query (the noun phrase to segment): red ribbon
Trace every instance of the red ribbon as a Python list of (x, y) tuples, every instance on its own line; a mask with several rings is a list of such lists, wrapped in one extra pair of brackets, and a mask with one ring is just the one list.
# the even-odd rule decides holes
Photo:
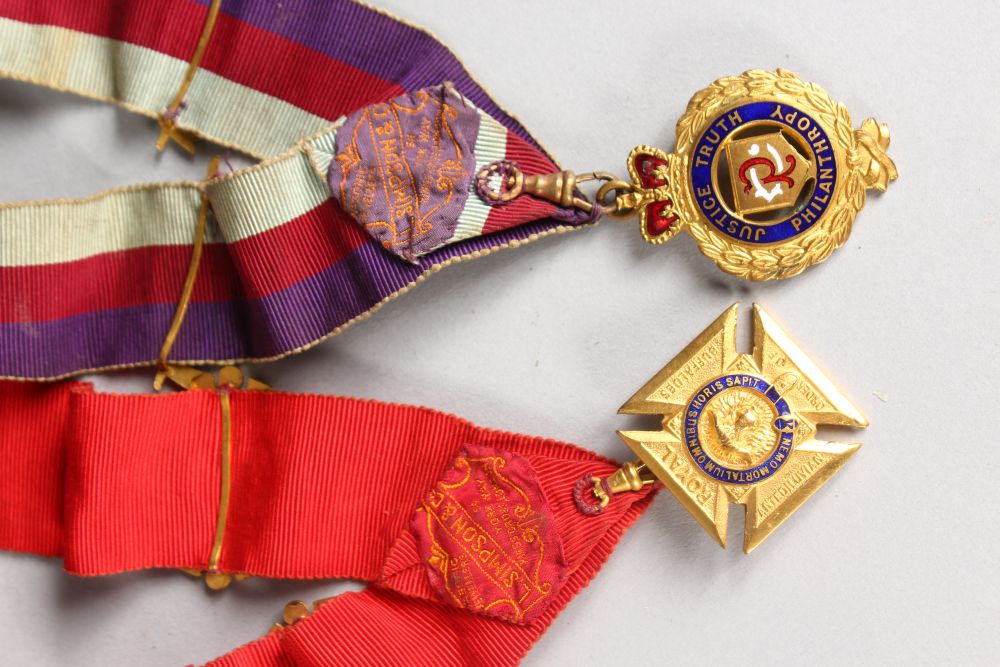
[[(274, 578), (354, 578), (372, 583), (366, 591), (341, 595), (295, 626), (257, 641), (217, 661), (219, 665), (331, 665), (352, 664), (515, 665), (568, 601), (597, 573), (623, 532), (649, 504), (651, 492), (621, 495), (599, 516), (585, 516), (575, 508), (571, 488), (583, 474), (608, 475), (615, 463), (563, 442), (479, 428), (459, 418), (428, 409), (347, 398), (231, 390), (231, 494), (218, 570)], [(220, 501), (222, 431), (219, 393), (203, 389), (168, 395), (116, 395), (96, 393), (85, 383), (43, 385), (0, 383), (0, 457), (6, 482), (0, 486), (0, 548), (63, 558), (66, 571), (85, 577), (145, 568), (206, 568), (215, 537)], [(491, 516), (510, 485), (525, 489), (527, 514), (542, 522), (549, 544), (558, 541), (562, 556), (542, 565), (557, 564), (559, 582), (541, 611), (514, 622), (484, 609), (507, 589), (484, 585), (482, 570), (462, 579), (470, 589), (453, 599), (433, 584), (431, 554), (411, 527), (438, 483), (452, 483), (468, 452), (516, 462), (494, 469), (510, 483), (497, 484), (492, 496), (484, 491), (454, 492), (458, 505)], [(505, 530), (499, 521), (492, 528), (484, 521), (485, 532)], [(496, 543), (508, 549), (512, 532)], [(453, 549), (447, 562), (461, 560)]]

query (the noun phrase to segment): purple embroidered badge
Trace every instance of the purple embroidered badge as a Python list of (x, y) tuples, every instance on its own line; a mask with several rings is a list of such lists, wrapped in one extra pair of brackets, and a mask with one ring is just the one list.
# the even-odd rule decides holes
[(341, 206), (387, 249), (408, 260), (429, 252), (447, 242), (452, 236), (469, 193), (475, 165), (473, 150), (480, 125), (479, 113), (449, 85), (445, 85), (421, 90), (364, 108), (349, 117), (337, 133), (335, 161), (328, 172), (330, 185)]

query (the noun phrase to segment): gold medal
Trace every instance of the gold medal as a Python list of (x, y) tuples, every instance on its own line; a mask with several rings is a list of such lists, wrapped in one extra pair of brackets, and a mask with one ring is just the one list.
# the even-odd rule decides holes
[(618, 493), (637, 490), (657, 477), (721, 546), (725, 547), (729, 505), (733, 503), (746, 506), (744, 551), (752, 551), (845, 464), (861, 445), (829, 442), (817, 439), (817, 425), (865, 427), (869, 422), (761, 308), (754, 306), (754, 353), (737, 353), (735, 343), (737, 305), (733, 305), (623, 405), (619, 413), (662, 415), (662, 428), (658, 431), (623, 431), (618, 434), (641, 460), (626, 464), (609, 479), (593, 478), (592, 499), (603, 507)]
[(638, 211), (642, 236), (650, 243), (663, 243), (685, 228), (696, 240), (701, 251), (727, 272), (753, 280), (786, 279), (823, 260), (845, 242), (870, 187), (883, 192), (898, 173), (886, 152), (889, 144), (889, 128), (870, 119), (854, 130), (846, 107), (833, 101), (823, 89), (781, 69), (776, 72), (753, 70), (736, 77), (722, 78), (695, 95), (677, 125), (677, 148), (671, 154), (643, 145), (633, 150), (628, 159), (633, 191), (617, 197), (615, 210)]
[[(628, 157), (629, 182), (602, 171), (579, 175), (570, 171), (529, 177), (514, 168), (503, 186), (486, 199), (509, 200), (523, 193), (617, 218), (637, 215), (644, 240), (661, 245), (685, 229), (694, 237), (701, 251), (727, 273), (758, 281), (789, 278), (822, 261), (845, 242), (870, 188), (883, 192), (898, 173), (887, 153), (890, 135), (887, 126), (868, 118), (855, 130), (845, 106), (834, 101), (819, 85), (805, 82), (787, 70), (754, 70), (718, 80), (693, 96), (677, 125), (675, 150), (671, 154), (650, 146), (637, 146)], [(576, 184), (590, 180), (605, 181), (596, 194), (597, 208), (578, 193)], [(492, 175), (488, 167), (480, 178)]]

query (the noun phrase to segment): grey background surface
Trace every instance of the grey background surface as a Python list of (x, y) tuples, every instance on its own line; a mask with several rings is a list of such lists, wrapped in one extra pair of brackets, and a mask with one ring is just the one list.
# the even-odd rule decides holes
[[(502, 105), (515, 112), (567, 168), (623, 171), (625, 154), (638, 142), (672, 148), (673, 127), (691, 94), (717, 77), (756, 67), (788, 67), (847, 104), (856, 123), (871, 114), (890, 124), (900, 178), (883, 197), (871, 197), (848, 243), (826, 263), (784, 284), (749, 284), (720, 273), (685, 236), (659, 248), (644, 245), (633, 223), (613, 222), (450, 268), (371, 318), (312, 351), (255, 371), (282, 389), (353, 395), (434, 406), (488, 426), (566, 439), (619, 459), (628, 453), (613, 432), (649, 423), (615, 414), (618, 406), (731, 302), (761, 302), (871, 419), (861, 451), (824, 489), (750, 557), (741, 553), (742, 513), (733, 513), (729, 551), (722, 551), (667, 492), (629, 532), (599, 577), (569, 606), (524, 662), (528, 665), (613, 664), (996, 664), (1000, 650), (1000, 592), (994, 563), (1000, 546), (997, 492), (1000, 278), (996, 172), (1000, 5), (992, 2), (601, 3), (513, 1), (498, 4), (378, 2), (433, 31), (456, 51)], [(264, 633), (289, 599), (325, 597), (344, 584), (250, 581), (217, 595), (181, 574), (158, 571), (82, 581), (63, 574), (57, 562), (0, 553), (0, 663), (7, 665), (167, 665), (208, 660)], [(0, 81), (0, 201), (79, 196), (126, 183), (201, 177), (206, 150), (193, 162), (175, 151), (154, 155), (155, 124), (112, 108), (19, 84)], [(147, 375), (98, 377), (101, 388), (147, 392)], [(747, 307), (743, 308), (741, 344), (749, 346)]]

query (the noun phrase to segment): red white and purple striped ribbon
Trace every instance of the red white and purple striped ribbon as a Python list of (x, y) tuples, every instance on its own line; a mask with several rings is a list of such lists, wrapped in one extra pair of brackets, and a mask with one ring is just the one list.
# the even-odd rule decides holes
[[(409, 262), (390, 253), (339, 207), (324, 174), (334, 153), (337, 120), (365, 106), (447, 82), (480, 112), (481, 123), (475, 139), (476, 168), (495, 159), (513, 160), (528, 174), (556, 171), (557, 167), (522, 126), (496, 104), (448, 49), (424, 32), (351, 0), (224, 0), (208, 46), (179, 113), (176, 126), (198, 136), (264, 159), (262, 164), (204, 184), (191, 182), (128, 187), (84, 199), (0, 205), (0, 378), (53, 379), (93, 370), (153, 364), (172, 320), (191, 255), (202, 191), (206, 191), (216, 220), (206, 244), (188, 311), (170, 357), (176, 364), (265, 360), (295, 352), (338, 332), (428, 274), (453, 262), (585, 224), (585, 220), (554, 219), (555, 206), (528, 197), (491, 209), (469, 196), (450, 242)], [(115, 103), (150, 117), (159, 117), (179, 88), (205, 21), (209, 0), (164, 0), (160, 2), (0, 0), (0, 75)]]

